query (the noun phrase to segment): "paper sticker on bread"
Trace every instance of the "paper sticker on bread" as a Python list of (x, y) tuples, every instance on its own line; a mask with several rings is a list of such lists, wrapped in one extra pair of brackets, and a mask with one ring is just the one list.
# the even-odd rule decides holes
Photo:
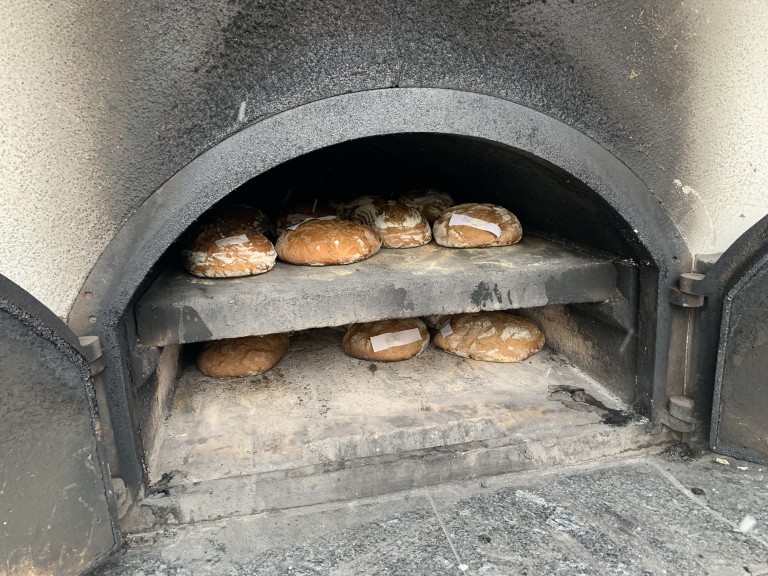
[(411, 358), (422, 352), (429, 343), (429, 334), (425, 323), (416, 317), (412, 319), (403, 319), (385, 320), (351, 325), (344, 336), (342, 344), (345, 353), (352, 357), (365, 360), (386, 361), (399, 361)]
[(517, 217), (508, 210), (498, 205), (470, 203), (458, 205), (448, 209), (435, 221), (433, 228), (433, 235), (437, 243), (443, 246), (458, 248), (504, 246), (515, 244), (522, 238), (522, 227)]

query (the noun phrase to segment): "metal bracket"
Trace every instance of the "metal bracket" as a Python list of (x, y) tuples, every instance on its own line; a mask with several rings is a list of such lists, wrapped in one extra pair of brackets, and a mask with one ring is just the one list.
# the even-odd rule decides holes
[(699, 308), (704, 305), (705, 297), (699, 289), (705, 278), (704, 274), (691, 272), (681, 274), (679, 281), (678, 286), (669, 288), (668, 297), (670, 303), (674, 305), (686, 308)]
[(671, 415), (668, 410), (665, 409), (659, 412), (659, 420), (661, 424), (677, 432), (684, 433), (690, 433), (695, 431), (695, 422), (687, 422)]
[(102, 350), (100, 344), (99, 336), (90, 335), (88, 336), (79, 337), (79, 342), (84, 356), (90, 367), (91, 373), (94, 377), (103, 371), (105, 367), (102, 357)]

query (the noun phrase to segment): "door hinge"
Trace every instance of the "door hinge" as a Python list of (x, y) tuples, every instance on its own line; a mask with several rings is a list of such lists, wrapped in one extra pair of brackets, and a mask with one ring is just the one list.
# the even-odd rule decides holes
[(699, 308), (704, 305), (705, 297), (700, 288), (705, 278), (705, 274), (691, 272), (681, 274), (679, 279), (678, 286), (669, 288), (668, 299), (671, 304), (685, 308)]
[(80, 346), (84, 356), (89, 365), (92, 376), (95, 376), (103, 371), (105, 366), (102, 357), (102, 349), (101, 349), (99, 337), (94, 335), (79, 337)]

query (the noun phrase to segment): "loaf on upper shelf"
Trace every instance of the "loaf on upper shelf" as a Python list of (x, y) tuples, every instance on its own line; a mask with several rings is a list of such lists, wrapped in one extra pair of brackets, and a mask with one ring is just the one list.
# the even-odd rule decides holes
[(266, 372), (275, 366), (284, 357), (289, 345), (289, 336), (285, 333), (260, 336), (253, 336), (218, 340), (207, 342), (197, 357), (197, 364), (200, 371), (209, 376), (216, 378), (226, 378), (252, 376)]
[(424, 322), (417, 318), (410, 319), (395, 319), (353, 324), (349, 327), (342, 341), (344, 352), (349, 356), (363, 360), (382, 361), (402, 361), (416, 356), (426, 348), (429, 342), (429, 333)]
[(401, 195), (399, 199), (400, 202), (418, 210), (431, 226), (439, 218), (442, 213), (454, 204), (453, 198), (447, 193), (437, 190), (429, 189), (415, 190)]
[(433, 235), (437, 243), (443, 246), (457, 248), (506, 246), (518, 243), (522, 237), (522, 228), (520, 222), (514, 214), (505, 208), (497, 205), (480, 203), (467, 203), (448, 208), (435, 222), (433, 228)]
[(435, 345), (445, 351), (462, 357), (491, 362), (519, 362), (541, 350), (544, 344), (544, 335), (533, 321), (503, 311), (490, 311), (454, 316), (440, 328), (434, 339)]
[(196, 276), (216, 278), (237, 277), (260, 274), (268, 271), (275, 265), (276, 253), (271, 241), (251, 226), (242, 222), (221, 220), (205, 225), (198, 234), (191, 247), (185, 256), (185, 266), (188, 271)]
[(417, 209), (395, 201), (373, 201), (363, 203), (355, 209), (352, 218), (370, 226), (378, 233), (383, 247), (392, 248), (408, 248), (421, 246), (430, 242), (432, 237), (431, 227), (427, 221)]
[(367, 225), (337, 218), (332, 215), (321, 218), (308, 220), (297, 225), (291, 226), (280, 235), (275, 246), (277, 254), (280, 259), (293, 264), (317, 266), (350, 264), (367, 258), (377, 253), (381, 246), (381, 241), (375, 231)]

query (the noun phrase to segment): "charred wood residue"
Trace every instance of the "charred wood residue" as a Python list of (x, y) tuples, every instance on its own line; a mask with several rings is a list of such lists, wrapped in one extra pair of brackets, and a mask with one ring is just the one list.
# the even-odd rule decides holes
[(602, 416), (602, 423), (613, 426), (625, 426), (637, 420), (641, 417), (634, 412), (625, 410), (611, 409), (588, 393), (582, 388), (566, 385), (548, 385), (549, 391), (548, 399), (562, 402), (566, 407), (577, 410), (587, 412), (593, 412)]

